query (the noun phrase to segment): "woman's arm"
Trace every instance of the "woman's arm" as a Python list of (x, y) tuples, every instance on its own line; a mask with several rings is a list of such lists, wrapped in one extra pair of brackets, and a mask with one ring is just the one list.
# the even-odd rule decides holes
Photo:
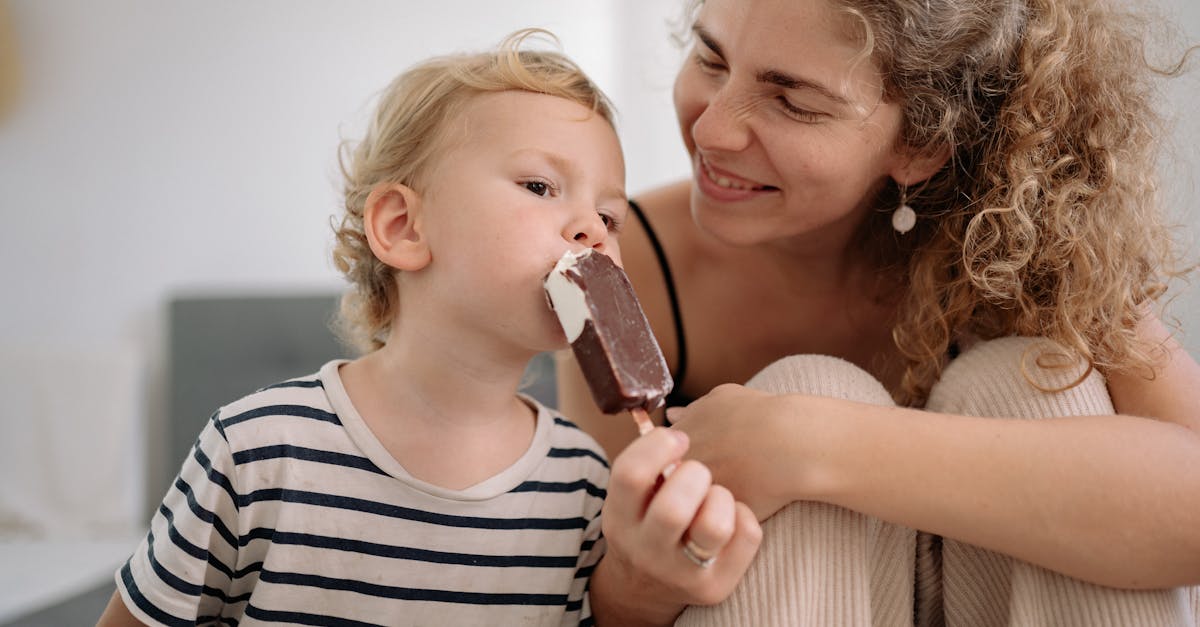
[(1112, 587), (1155, 588), (1200, 583), (1200, 437), (1171, 423), (1125, 416), (1076, 417), (1034, 421), (973, 418), (896, 410), (904, 415), (887, 418), (874, 409), (842, 407), (856, 414), (843, 423), (834, 443), (839, 452), (830, 473), (828, 501), (1013, 556), (1080, 579)]
[(1126, 416), (1103, 416), (1032, 421), (956, 416), (799, 395), (773, 396), (734, 385), (723, 386), (672, 417), (693, 441), (691, 457), (705, 462), (715, 476), (762, 519), (794, 500), (814, 500), (832, 503), (902, 525), (925, 530), (1013, 556), (1080, 579), (1114, 587), (1157, 588), (1200, 583), (1200, 455), (1200, 436), (1178, 424)]
[(1151, 379), (1135, 374), (1115, 372), (1107, 374), (1107, 385), (1115, 407), (1121, 414), (1148, 417), (1185, 426), (1200, 437), (1200, 376), (1200, 366), (1179, 344), (1156, 316), (1148, 312), (1143, 318), (1138, 329), (1139, 338), (1145, 343), (1161, 347), (1166, 354), (1166, 365)]
[[(798, 395), (774, 396), (736, 386), (724, 386), (671, 417), (691, 438), (691, 456), (708, 464), (715, 477), (763, 518), (793, 500), (820, 500), (1001, 552), (1077, 578), (1114, 587), (1156, 588), (1200, 583), (1200, 432), (1196, 417), (1200, 370), (1194, 360), (1172, 343), (1171, 359), (1154, 380), (1120, 375), (1109, 378), (1116, 410), (1150, 417), (1119, 415), (1023, 420), (965, 417)], [(1150, 319), (1141, 331), (1148, 340), (1162, 326)]]

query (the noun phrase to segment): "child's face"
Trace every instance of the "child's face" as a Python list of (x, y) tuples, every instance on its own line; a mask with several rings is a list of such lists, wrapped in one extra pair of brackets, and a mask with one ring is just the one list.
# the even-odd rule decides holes
[(444, 312), (443, 322), (462, 325), (462, 333), (481, 332), (477, 339), (500, 338), (537, 351), (561, 348), (566, 341), (544, 298), (542, 280), (565, 250), (593, 247), (621, 262), (614, 232), (627, 217), (628, 207), (624, 189), (624, 165), (619, 140), (609, 123), (586, 107), (559, 97), (509, 90), (476, 97), (464, 110), (461, 126), (448, 131), (448, 149), (430, 166), (422, 199), (425, 232), (432, 254), (426, 286)]

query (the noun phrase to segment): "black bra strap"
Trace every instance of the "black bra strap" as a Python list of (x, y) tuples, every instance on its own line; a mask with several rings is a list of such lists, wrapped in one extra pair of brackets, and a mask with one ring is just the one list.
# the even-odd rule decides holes
[(687, 364), (687, 353), (681, 313), (674, 282), (667, 258), (660, 242), (642, 210), (634, 200), (628, 200), (630, 208), (646, 232), (662, 270), (669, 298), (674, 324), (678, 355), (678, 362), (674, 375), (675, 385), (671, 396), (677, 396), (686, 372)]

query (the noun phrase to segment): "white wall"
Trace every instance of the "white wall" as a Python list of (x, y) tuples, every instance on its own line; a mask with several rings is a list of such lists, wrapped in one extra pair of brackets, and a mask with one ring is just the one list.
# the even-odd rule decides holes
[[(337, 209), (335, 152), (340, 138), (358, 136), (374, 93), (406, 66), (431, 54), (486, 47), (521, 26), (543, 26), (558, 34), (565, 48), (616, 101), (628, 154), (629, 184), (635, 190), (686, 172), (667, 96), (677, 53), (667, 43), (666, 14), (676, 12), (675, 0), (599, 2), (453, 0), (449, 2), (381, 1), (345, 3), (273, 0), (191, 3), (148, 0), (22, 0), (9, 3), (24, 79), (17, 105), (0, 123), (0, 281), (5, 294), (0, 312), (0, 346), (9, 356), (80, 351), (89, 361), (136, 358), (139, 367), (124, 370), (128, 384), (141, 386), (140, 416), (128, 416), (129, 404), (97, 414), (95, 404), (83, 398), (62, 421), (88, 426), (75, 434), (91, 440), (104, 424), (154, 440), (163, 435), (163, 304), (171, 294), (196, 291), (289, 292), (339, 288), (340, 282), (329, 261), (329, 218)], [(75, 367), (56, 370), (52, 362), (32, 369), (14, 365), (13, 387), (49, 389), (38, 377), (53, 376), (66, 387), (86, 374)], [(10, 433), (31, 416), (7, 404), (0, 412), (0, 429)], [(173, 472), (177, 460), (156, 459), (153, 447), (148, 470), (155, 475)], [(9, 448), (39, 458), (26, 444), (38, 438), (8, 439)], [(0, 475), (10, 482), (18, 457), (0, 460)], [(624, 23), (634, 8), (650, 17)], [(25, 405), (49, 408), (41, 395)], [(632, 42), (623, 41), (631, 26), (638, 34)]]
[[(1163, 97), (1175, 131), (1168, 138), (1160, 169), (1165, 202), (1178, 227), (1179, 241), (1186, 245), (1192, 262), (1200, 261), (1200, 115), (1200, 47), (1191, 53), (1188, 73), (1167, 83)], [(1174, 289), (1175, 300), (1169, 303), (1167, 315), (1177, 319), (1183, 334), (1182, 341), (1193, 357), (1200, 359), (1200, 272), (1196, 272), (1188, 279), (1193, 285), (1182, 283)], [(1200, 4), (1195, 0), (1161, 0), (1159, 5), (1165, 17), (1173, 23), (1183, 41), (1200, 46)], [(1181, 41), (1163, 41), (1177, 51), (1185, 47)], [(1145, 4), (1144, 0), (1128, 0), (1134, 6)]]
[[(627, 61), (614, 53), (619, 9), (631, 3), (526, 1), (521, 11), (496, 2), (358, 2), (350, 12), (339, 3), (278, 1), (194, 3), (119, 0), (100, 3), (54, 0), (12, 4), (26, 80), (17, 110), (0, 125), (0, 200), (9, 223), (0, 252), (0, 265), (9, 294), (46, 293), (44, 298), (6, 307), (5, 332), (36, 340), (142, 339), (147, 317), (167, 290), (199, 284), (275, 285), (326, 284), (335, 280), (324, 253), (328, 239), (327, 217), (336, 210), (334, 151), (341, 132), (356, 131), (369, 97), (403, 67), (428, 54), (489, 45), (514, 28), (534, 23), (558, 31), (568, 51), (620, 100), (624, 123), (637, 127), (641, 84), (616, 70)], [(639, 138), (631, 138), (631, 185), (643, 185), (664, 175), (639, 157)]]
[[(371, 95), (404, 66), (430, 54), (490, 45), (516, 27), (538, 25), (559, 33), (565, 48), (615, 98), (633, 193), (687, 172), (668, 96), (678, 55), (668, 42), (666, 19), (678, 13), (678, 0), (361, 1), (350, 4), (307, 0), (221, 0), (193, 3), (147, 0), (16, 0), (8, 4), (17, 35), (24, 81), (17, 106), (0, 123), (0, 284), (5, 292), (0, 313), (0, 345), (9, 350), (79, 351), (91, 356), (132, 355), (131, 385), (144, 385), (143, 416), (120, 417), (151, 438), (161, 434), (161, 307), (171, 293), (218, 288), (254, 292), (336, 288), (338, 281), (327, 259), (330, 215), (336, 211), (334, 150), (340, 138), (359, 129)], [(1200, 124), (1193, 115), (1200, 97), (1200, 57), (1194, 74), (1172, 84), (1171, 105), (1181, 116), (1169, 190), (1190, 235), (1197, 233), (1196, 184), (1200, 170)], [(1165, 6), (1193, 41), (1200, 41), (1200, 7), (1192, 0), (1168, 0)], [(1200, 335), (1200, 297), (1193, 288), (1178, 302), (1185, 329)], [(17, 433), (29, 417), (0, 404), (0, 433)], [(12, 482), (17, 470), (7, 458), (0, 460), (0, 477)], [(78, 369), (58, 373), (64, 386), (88, 374)], [(161, 460), (150, 459), (150, 473), (170, 472)], [(98, 421), (101, 417), (80, 414), (79, 421)]]

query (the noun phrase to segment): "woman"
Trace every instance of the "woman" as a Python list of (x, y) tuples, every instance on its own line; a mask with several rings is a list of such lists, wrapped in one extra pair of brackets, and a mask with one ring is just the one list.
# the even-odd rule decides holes
[[(1132, 19), (1097, 0), (707, 0), (692, 13), (692, 48), (675, 84), (676, 113), (693, 166), (693, 179), (641, 195), (622, 237), (625, 264), (677, 379), (667, 418), (691, 438), (690, 454), (765, 521), (761, 553), (733, 598), (713, 608), (690, 608), (685, 624), (912, 624), (914, 612), (921, 624), (1193, 624), (1200, 578), (1200, 444), (1200, 366), (1177, 345), (1154, 312), (1165, 282), (1179, 274), (1154, 195), (1154, 157), (1160, 130), (1152, 106), (1152, 78)], [(635, 435), (626, 422), (597, 414), (573, 362), (559, 359), (560, 405), (615, 456)], [(717, 553), (728, 532), (693, 535), (692, 553)], [(637, 547), (611, 547), (618, 555), (632, 555)]]

